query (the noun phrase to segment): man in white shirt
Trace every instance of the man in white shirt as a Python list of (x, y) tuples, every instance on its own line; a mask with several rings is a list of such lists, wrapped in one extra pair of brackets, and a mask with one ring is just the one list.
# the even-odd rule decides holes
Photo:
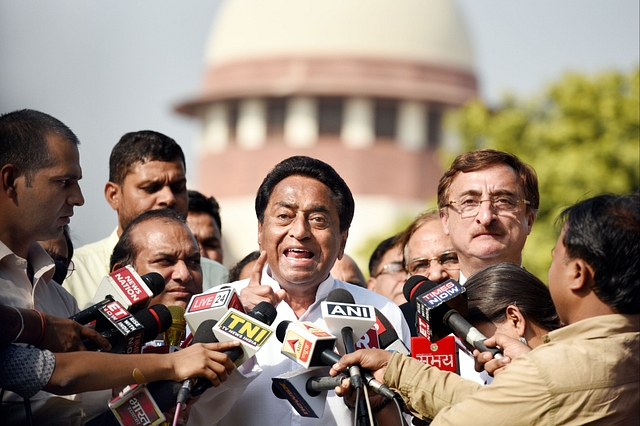
[[(313, 158), (298, 156), (281, 161), (267, 176), (259, 188), (255, 204), (258, 221), (258, 242), (262, 253), (249, 279), (234, 283), (245, 309), (251, 309), (263, 300), (275, 305), (278, 313), (274, 327), (284, 320), (322, 322), (321, 303), (333, 289), (340, 288), (347, 289), (353, 296), (357, 304), (372, 305), (381, 311), (394, 326), (400, 338), (407, 344), (409, 339), (409, 330), (398, 307), (391, 301), (366, 289), (334, 279), (330, 273), (332, 266), (343, 254), (354, 210), (353, 197), (347, 185), (331, 166)], [(227, 388), (227, 393), (207, 392), (193, 405), (190, 422), (200, 425), (261, 425), (267, 423), (294, 425), (352, 425), (353, 413), (333, 391), (329, 391), (323, 417), (318, 419), (299, 416), (287, 401), (276, 398), (271, 391), (272, 377), (299, 368), (298, 364), (281, 354), (282, 343), (272, 338), (251, 360), (241, 366), (220, 389)], [(396, 409), (377, 395), (371, 398), (371, 406), (383, 409)]]
[[(53, 261), (37, 242), (62, 236), (64, 225), (69, 223), (75, 207), (85, 203), (78, 181), (83, 177), (79, 160), (78, 139), (68, 127), (58, 120), (46, 114), (31, 110), (20, 110), (0, 116), (0, 169), (2, 180), (2, 190), (0, 194), (0, 296), (0, 303), (20, 308), (33, 309), (65, 319), (79, 311), (74, 297), (52, 280), (55, 267)], [(95, 405), (88, 406), (81, 395), (56, 396), (46, 392), (37, 392), (30, 400), (34, 424), (44, 424), (79, 425), (86, 414), (94, 409), (98, 412), (106, 407), (105, 398)], [(25, 410), (22, 399), (11, 392), (5, 392), (2, 401), (2, 423), (7, 424), (26, 424)], [(80, 336), (75, 336), (77, 343), (69, 346), (69, 351), (83, 348)], [(42, 314), (42, 341), (47, 327), (53, 326)], [(62, 341), (64, 333), (58, 333)]]
[[(62, 285), (75, 296), (81, 308), (89, 306), (103, 277), (110, 272), (109, 264), (112, 251), (125, 228), (135, 217), (148, 210), (168, 208), (173, 209), (186, 217), (188, 210), (188, 199), (186, 181), (186, 167), (184, 154), (181, 148), (172, 138), (154, 131), (139, 131), (125, 134), (112, 150), (109, 163), (109, 180), (105, 187), (105, 197), (110, 206), (117, 212), (118, 220), (117, 228), (107, 238), (81, 247), (75, 251), (73, 258), (75, 272)], [(205, 289), (227, 281), (228, 272), (222, 265), (204, 258), (202, 264)]]

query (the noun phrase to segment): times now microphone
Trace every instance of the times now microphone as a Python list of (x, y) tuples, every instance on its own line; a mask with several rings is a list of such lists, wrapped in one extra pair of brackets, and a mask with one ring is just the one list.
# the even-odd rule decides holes
[[(144, 308), (132, 316), (119, 302), (114, 301), (104, 305), (98, 309), (95, 329), (112, 344), (112, 349), (108, 352), (128, 354), (141, 352), (142, 346), (146, 341), (151, 340), (171, 325), (171, 315), (165, 305), (155, 305), (148, 309)], [(83, 342), (87, 350), (96, 350), (100, 349), (93, 341), (86, 339)]]
[(147, 307), (151, 299), (159, 294), (164, 290), (165, 282), (162, 276), (156, 272), (152, 272), (141, 276), (130, 266), (126, 266), (112, 272), (103, 279), (93, 299), (94, 304), (69, 318), (81, 324), (86, 324), (97, 319), (97, 310), (101, 307), (112, 301), (118, 301), (123, 307), (131, 312)]
[(213, 319), (218, 321), (232, 308), (244, 313), (245, 309), (242, 305), (235, 289), (229, 285), (222, 285), (213, 288), (205, 293), (193, 295), (186, 309), (184, 316), (191, 330), (197, 330), (202, 322), (209, 319)]
[(410, 302), (417, 312), (418, 328), (421, 334), (426, 330), (426, 337), (432, 342), (436, 342), (447, 335), (453, 333), (473, 347), (483, 352), (491, 352), (496, 359), (502, 356), (500, 349), (494, 348), (489, 348), (483, 343), (487, 338), (468, 322), (464, 317), (467, 313), (467, 303), (463, 295), (466, 291), (465, 287), (460, 285), (456, 280), (450, 279), (440, 284), (436, 284), (430, 289), (420, 295), (412, 294)]

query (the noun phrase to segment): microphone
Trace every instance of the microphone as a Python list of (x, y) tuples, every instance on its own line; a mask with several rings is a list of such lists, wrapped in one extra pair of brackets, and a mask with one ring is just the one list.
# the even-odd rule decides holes
[(243, 353), (242, 357), (235, 361), (236, 368), (253, 356), (267, 341), (274, 333), (274, 329), (270, 326), (274, 321), (277, 315), (275, 307), (267, 302), (262, 302), (257, 305), (249, 313), (245, 313), (232, 308), (219, 320), (213, 328), (213, 333), (220, 342), (235, 340), (240, 341)]
[(489, 348), (483, 342), (488, 338), (474, 327), (454, 309), (450, 309), (443, 317), (443, 322), (449, 326), (454, 332), (457, 335), (471, 345), (482, 352), (490, 352), (495, 359), (501, 358), (503, 356), (501, 350), (495, 347)]
[(300, 416), (305, 417), (319, 418), (323, 416), (326, 398), (326, 391), (333, 390), (347, 376), (341, 375), (334, 377), (318, 377), (319, 372), (326, 375), (327, 368), (308, 370), (304, 368), (299, 368), (272, 378), (272, 391), (276, 397), (288, 400)]
[(333, 354), (333, 349), (336, 342), (336, 337), (319, 328), (313, 322), (300, 322), (292, 323), (288, 321), (282, 321), (278, 326), (276, 330), (276, 335), (279, 341), (283, 342), (281, 353), (299, 364), (305, 368), (323, 366), (327, 365), (325, 352)]
[(378, 337), (381, 348), (391, 352), (397, 352), (410, 357), (410, 351), (399, 337), (393, 326), (382, 312), (375, 308), (376, 322), (378, 326)]
[[(343, 328), (351, 328), (353, 335), (352, 340), (358, 340), (376, 323), (375, 308), (369, 305), (356, 305), (353, 296), (347, 290), (338, 288), (331, 291), (325, 301), (321, 302), (321, 306), (323, 318), (330, 334), (337, 335), (341, 335)], [(345, 346), (343, 341), (339, 340), (335, 343), (339, 353), (345, 354)]]
[[(317, 338), (321, 333), (329, 334), (320, 329), (312, 323), (303, 322), (303, 323), (284, 320), (278, 325), (276, 332), (276, 338), (284, 344), (281, 353), (303, 366), (307, 364), (301, 360), (300, 354), (306, 353), (298, 350), (292, 351), (289, 340), (292, 335), (294, 339), (301, 338), (295, 344), (296, 347), (309, 347), (309, 352), (308, 359), (310, 359), (308, 365), (312, 367), (322, 365), (331, 366), (339, 362), (341, 357), (328, 347), (331, 340), (335, 341), (336, 337), (332, 335), (325, 340), (323, 339), (318, 341)], [(376, 381), (368, 371), (363, 374), (366, 383), (378, 393), (388, 398), (398, 397), (397, 395), (386, 386)], [(320, 330), (313, 333), (305, 334), (311, 327)], [(309, 340), (304, 339), (309, 336)]]
[[(266, 321), (262, 324), (271, 325), (275, 319), (277, 313), (275, 309), (272, 305), (265, 301), (260, 303), (244, 315), (260, 322)], [(192, 343), (207, 343), (219, 341), (215, 332), (215, 328), (219, 323), (215, 320), (211, 319), (203, 322), (197, 330)], [(238, 366), (245, 362), (249, 357), (243, 358), (247, 354), (243, 348), (244, 342), (240, 337), (241, 346), (222, 351)], [(188, 380), (183, 381), (183, 387), (193, 387), (190, 394), (195, 397), (200, 395), (213, 384), (206, 378), (198, 378), (195, 383), (187, 384)], [(255, 350), (259, 350), (262, 345)]]
[[(165, 420), (163, 413), (174, 407), (178, 402), (178, 397), (186, 399), (189, 393), (188, 386), (192, 386), (191, 396), (198, 396), (213, 385), (207, 378), (198, 378), (194, 383), (189, 379), (181, 383), (176, 381), (164, 380), (131, 387), (129, 391), (113, 399), (109, 403), (110, 409), (86, 423), (87, 426), (119, 426), (123, 424), (131, 425), (144, 424), (158, 424)], [(217, 325), (214, 319), (203, 322), (194, 335), (194, 341), (202, 343), (219, 342), (212, 331), (213, 327)], [(261, 302), (251, 311), (246, 314), (250, 317), (257, 316), (271, 321), (275, 320), (276, 312), (274, 307), (267, 302)], [(244, 351), (239, 347), (222, 352), (228, 355), (230, 359), (235, 360), (244, 355)]]
[(181, 386), (179, 382), (164, 380), (141, 385), (133, 385), (128, 387), (119, 395), (109, 401), (109, 409), (86, 423), (85, 426), (111, 426), (134, 425), (157, 425), (166, 420), (163, 413), (175, 406), (176, 397)]
[(186, 327), (186, 323), (184, 315), (185, 309), (180, 306), (168, 306), (172, 321), (170, 326), (164, 333), (164, 342), (166, 346), (179, 346), (184, 337)]
[[(140, 353), (143, 343), (153, 339), (160, 333), (167, 329), (171, 324), (171, 314), (165, 305), (155, 305), (148, 309), (144, 308), (134, 315), (125, 310), (118, 302), (114, 301), (103, 306), (98, 312), (99, 316), (96, 321), (96, 330), (111, 343), (112, 349), (108, 352), (117, 353)], [(87, 350), (97, 350), (101, 348), (94, 342), (86, 338), (83, 342)]]
[[(357, 340), (372, 327), (375, 322), (375, 311), (373, 306), (355, 305), (355, 301), (351, 293), (344, 289), (337, 289), (331, 290), (326, 301), (321, 302), (321, 308), (323, 313), (323, 317), (331, 334), (335, 334), (339, 331), (343, 341), (337, 341), (337, 346), (339, 353), (350, 353), (355, 352), (355, 336), (357, 332)], [(362, 387), (362, 378), (360, 372), (359, 366), (353, 365), (349, 367), (349, 373), (352, 386), (357, 389)]]
[(220, 286), (215, 287), (204, 293), (193, 295), (186, 309), (184, 316), (191, 330), (197, 330), (202, 322), (208, 319), (214, 319), (218, 322), (228, 310), (232, 308), (244, 313), (245, 310), (241, 303), (237, 293), (233, 286), (225, 284)]
[(81, 324), (86, 324), (97, 319), (99, 309), (108, 303), (115, 301), (119, 302), (123, 307), (131, 312), (147, 307), (150, 300), (161, 293), (164, 289), (165, 284), (164, 280), (160, 274), (156, 272), (152, 272), (141, 276), (137, 274), (132, 267), (127, 266), (114, 271), (106, 276), (102, 281), (94, 297), (94, 305), (91, 306), (77, 313), (69, 318)]
[(460, 285), (455, 279), (449, 279), (440, 284), (433, 285), (430, 290), (417, 296), (413, 290), (410, 301), (416, 310), (419, 322), (423, 320), (426, 324), (424, 328), (419, 326), (420, 334), (425, 329), (427, 338), (434, 343), (449, 334), (453, 333), (480, 351), (487, 351), (492, 353), (495, 358), (499, 358), (503, 355), (498, 348), (487, 348), (484, 344), (486, 337), (464, 319), (463, 315), (467, 315), (467, 303), (463, 296), (466, 291), (465, 287)]

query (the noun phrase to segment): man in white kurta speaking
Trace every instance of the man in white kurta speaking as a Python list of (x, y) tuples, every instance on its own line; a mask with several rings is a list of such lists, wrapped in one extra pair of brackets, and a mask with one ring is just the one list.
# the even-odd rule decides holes
[[(334, 279), (329, 273), (336, 260), (343, 256), (349, 228), (354, 214), (354, 201), (350, 190), (344, 181), (330, 165), (310, 157), (296, 156), (287, 159), (276, 165), (266, 177), (258, 190), (255, 205), (258, 222), (258, 238), (261, 254), (250, 279), (234, 283), (245, 309), (251, 309), (261, 301), (267, 301), (277, 307), (276, 327), (280, 321), (318, 321), (322, 318), (321, 303), (333, 289), (346, 288), (354, 297), (356, 304), (373, 305), (384, 314), (393, 325), (401, 339), (408, 343), (410, 333), (399, 308), (390, 300), (366, 289)], [(272, 377), (299, 368), (298, 364), (281, 354), (281, 343), (275, 338), (268, 341), (252, 360), (242, 365), (226, 385), (228, 393), (206, 392), (192, 408), (190, 423), (201, 425), (258, 425), (271, 424), (294, 425), (352, 425), (353, 413), (333, 391), (329, 391), (323, 417), (318, 419), (299, 416), (288, 402), (277, 398), (271, 391)], [(371, 398), (372, 407), (378, 407), (377, 414), (395, 407), (376, 395)], [(242, 382), (253, 379), (252, 383), (243, 387)]]

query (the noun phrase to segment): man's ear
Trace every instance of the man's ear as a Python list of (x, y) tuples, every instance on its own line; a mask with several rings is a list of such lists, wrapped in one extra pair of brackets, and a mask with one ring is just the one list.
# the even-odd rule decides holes
[(573, 291), (579, 293), (584, 293), (591, 291), (594, 281), (594, 272), (592, 267), (585, 260), (578, 258), (568, 260), (570, 268), (570, 275), (571, 281), (569, 284), (569, 288)]
[(530, 235), (536, 217), (536, 213), (532, 211), (526, 213), (526, 217), (528, 222), (527, 224), (528, 226), (527, 235)]
[(262, 243), (261, 245), (262, 238), (263, 226), (261, 222), (259, 220), (258, 223), (258, 232), (257, 239), (258, 245), (260, 248), (261, 251), (262, 249)]
[(375, 278), (369, 277), (366, 282), (367, 288), (368, 290), (373, 291), (375, 292), (376, 286), (376, 280)]
[(122, 195), (122, 187), (114, 182), (108, 182), (105, 186), (104, 192), (105, 198), (113, 210), (118, 211), (119, 209), (120, 199)]
[(348, 230), (344, 231), (346, 232), (341, 233), (340, 247), (339, 252), (337, 259), (340, 260), (342, 259), (346, 245), (347, 240), (348, 236)]
[(14, 198), (18, 195), (15, 188), (17, 179), (21, 174), (18, 168), (12, 164), (7, 164), (1, 169), (0, 173), (2, 181), (2, 191), (6, 193), (9, 198)]
[(441, 219), (442, 228), (445, 235), (449, 236), (450, 235), (448, 225), (449, 217), (447, 211), (446, 213), (444, 208), (439, 210), (439, 214)]

